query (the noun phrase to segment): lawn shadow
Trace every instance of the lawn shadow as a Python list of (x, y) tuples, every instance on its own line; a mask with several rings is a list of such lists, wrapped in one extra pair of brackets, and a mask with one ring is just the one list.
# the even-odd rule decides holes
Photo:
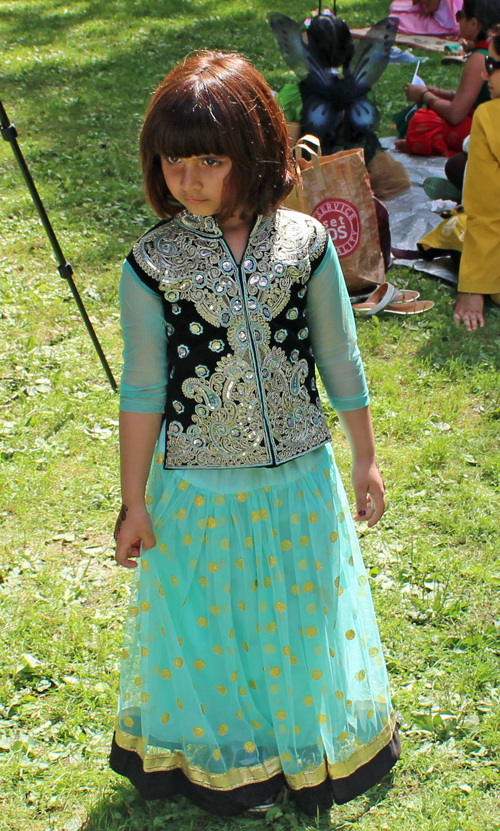
[(79, 831), (133, 831), (151, 831), (152, 827), (165, 831), (224, 831), (228, 831), (231, 827), (225, 819), (215, 817), (191, 804), (183, 797), (146, 801), (141, 798), (135, 788), (128, 783), (118, 782), (97, 801), (90, 811)]
[[(335, 825), (335, 805), (332, 811), (333, 815), (329, 826), (325, 826), (325, 831), (327, 827), (334, 831), (345, 831), (346, 827), (346, 822), (353, 826), (371, 811), (381, 805), (394, 787), (394, 772), (391, 771), (375, 786), (352, 802), (348, 804), (352, 811), (351, 815), (348, 820), (345, 816)], [(341, 810), (345, 811), (347, 807), (343, 805)]]
[[(455, 380), (461, 371), (468, 373), (481, 367), (485, 368), (500, 369), (500, 352), (498, 345), (500, 338), (500, 309), (496, 307), (487, 299), (485, 305), (485, 327), (469, 333), (464, 326), (457, 327), (453, 319), (453, 304), (456, 297), (456, 288), (432, 276), (406, 268), (396, 267), (388, 272), (387, 279), (399, 286), (417, 289), (423, 298), (434, 301), (434, 308), (424, 314), (405, 317), (386, 314), (381, 317), (384, 321), (384, 325), (391, 328), (391, 334), (403, 327), (406, 332), (413, 329), (416, 334), (416, 342), (415, 356), (422, 362), (439, 371), (448, 372)], [(421, 337), (423, 331), (427, 332), (425, 339)]]
[[(56, 3), (56, 11), (41, 0), (32, 4), (20, 3), (0, 11), (0, 27), (6, 46), (5, 56), (21, 45), (26, 49), (27, 64), (7, 60), (3, 73), (1, 96), (9, 116), (18, 128), (20, 146), (57, 230), (71, 224), (81, 227), (104, 227), (122, 238), (128, 228), (131, 242), (155, 221), (145, 208), (137, 149), (139, 131), (150, 96), (165, 74), (192, 49), (239, 50), (249, 57), (277, 90), (291, 77), (264, 15), (269, 9), (268, 0), (255, 0), (250, 8), (239, 0), (230, 0), (222, 6), (218, 0), (100, 0), (67, 8), (67, 3)], [(272, 7), (301, 21), (310, 8), (300, 0), (277, 0)], [(366, 14), (369, 20), (382, 13), (383, 3), (377, 0), (375, 13), (366, 1), (349, 6), (348, 15)], [(93, 241), (80, 239), (80, 261), (92, 257)], [(14, 163), (7, 150), (5, 158)]]
[[(139, 831), (149, 831), (154, 827), (166, 831), (233, 831), (244, 829), (262, 829), (264, 819), (250, 817), (246, 814), (225, 818), (218, 817), (198, 808), (181, 796), (147, 802), (140, 797), (133, 786), (125, 782), (118, 782), (96, 802), (79, 831)], [(297, 831), (311, 831), (312, 827), (320, 831), (343, 831), (348, 825), (353, 826), (372, 810), (383, 802), (393, 787), (393, 773), (389, 772), (380, 783), (352, 802), (342, 806), (336, 806), (317, 817), (312, 817), (297, 811), (294, 801), (289, 792), (285, 793), (280, 804), (282, 814), (273, 818), (272, 823), (279, 831), (284, 831), (293, 828)]]
[(481, 367), (500, 370), (500, 351), (498, 347), (500, 336), (500, 310), (486, 299), (485, 306), (485, 327), (471, 332), (462, 324), (458, 328), (453, 319), (453, 301), (456, 295), (455, 290), (446, 291), (443, 298), (443, 288), (439, 287), (441, 298), (437, 305), (437, 311), (441, 313), (430, 326), (430, 336), (417, 352), (418, 358), (440, 371), (447, 371), (455, 379), (461, 371), (469, 373)]

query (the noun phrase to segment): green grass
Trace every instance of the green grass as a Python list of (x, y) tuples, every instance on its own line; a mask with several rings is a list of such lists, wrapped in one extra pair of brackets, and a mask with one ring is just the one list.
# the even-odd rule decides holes
[[(218, 820), (180, 801), (147, 804), (106, 766), (117, 695), (118, 655), (131, 575), (114, 567), (111, 532), (119, 501), (117, 454), (118, 399), (110, 389), (65, 283), (58, 275), (43, 232), (8, 145), (0, 141), (0, 241), (2, 354), (0, 360), (0, 781), (0, 828), (12, 831), (199, 831), (263, 827), (262, 820)], [(499, 510), (500, 312), (488, 309), (486, 329), (468, 335), (451, 323), (450, 288), (417, 273), (396, 268), (390, 278), (436, 301), (435, 310), (421, 319), (379, 318), (359, 321), (359, 334), (370, 382), (379, 453), (388, 488), (388, 511), (376, 530), (360, 532), (391, 676), (395, 704), (402, 717), (403, 757), (391, 776), (368, 794), (316, 821), (296, 814), (291, 803), (283, 805), (267, 822), (275, 831), (354, 828), (365, 831), (493, 831), (500, 828), (499, 730), (500, 710)], [(0, 97), (19, 131), (20, 142), (116, 377), (120, 366), (117, 291), (121, 262), (131, 244), (155, 219), (143, 201), (137, 158), (137, 134), (151, 92), (177, 60), (192, 48), (238, 49), (252, 59), (277, 90), (290, 78), (264, 17), (270, 7), (301, 20), (311, 8), (299, 0), (105, 0), (14, 0), (0, 3)], [(402, 89), (413, 68), (391, 65), (376, 88), (384, 135), (389, 133), (392, 112), (405, 104)], [(342, 10), (349, 22), (360, 25), (384, 16), (385, 3), (345, 3)], [(457, 70), (432, 57), (420, 72), (439, 86), (456, 86)], [(348, 476), (347, 446), (332, 415), (332, 425), (341, 468)]]

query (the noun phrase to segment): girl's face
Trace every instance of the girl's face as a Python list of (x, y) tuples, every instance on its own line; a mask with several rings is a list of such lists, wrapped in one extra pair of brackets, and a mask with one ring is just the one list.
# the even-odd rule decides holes
[[(488, 88), (490, 92), (491, 99), (500, 98), (500, 68), (494, 70), (490, 76), (485, 69), (482, 74), (482, 78), (488, 82)], [(492, 45), (490, 43), (489, 50), (489, 56), (500, 63), (500, 55), (496, 53)]]
[(217, 214), (222, 209), (224, 182), (230, 172), (232, 165), (231, 159), (226, 156), (207, 155), (181, 158), (177, 157), (161, 158), (162, 169), (166, 184), (173, 197), (192, 213), (198, 216), (209, 216)]
[(463, 12), (457, 13), (457, 19), (459, 23), (460, 36), (466, 40), (472, 42), (476, 41), (481, 27), (476, 18), (474, 17), (468, 19)]

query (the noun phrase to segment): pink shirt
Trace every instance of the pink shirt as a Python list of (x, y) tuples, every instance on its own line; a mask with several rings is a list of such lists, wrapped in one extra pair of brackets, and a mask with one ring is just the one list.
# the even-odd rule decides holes
[(399, 18), (398, 32), (402, 33), (441, 36), (451, 35), (459, 37), (460, 33), (458, 24), (455, 18), (456, 12), (462, 9), (463, 0), (441, 0), (438, 10), (433, 14), (428, 14), (422, 4), (413, 5), (411, 0), (393, 0), (390, 6), (390, 15)]

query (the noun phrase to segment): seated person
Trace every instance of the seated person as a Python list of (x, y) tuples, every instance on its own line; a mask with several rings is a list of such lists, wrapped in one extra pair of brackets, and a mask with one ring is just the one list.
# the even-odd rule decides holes
[(467, 168), (464, 185), (464, 211), (468, 215), (459, 272), (458, 297), (455, 305), (454, 318), (458, 326), (462, 321), (469, 331), (484, 326), (483, 308), (485, 295), (489, 295), (494, 302), (500, 304), (500, 33), (491, 39), (485, 72), (492, 100), (482, 105), (474, 116), (471, 134)]
[(431, 199), (436, 200), (441, 199), (454, 201), (460, 204), (462, 203), (462, 195), (470, 136), (464, 140), (462, 150), (447, 159), (444, 170), (446, 179), (439, 177), (428, 177), (424, 179), (423, 186), (424, 191)]
[(462, 0), (393, 0), (390, 6), (390, 15), (399, 18), (398, 32), (410, 34), (415, 34), (439, 36), (459, 36), (459, 29), (456, 19), (456, 12), (461, 9)]
[(484, 57), (487, 53), (488, 43), (483, 26), (476, 16), (477, 0), (464, 0), (462, 11), (457, 13), (462, 37), (471, 44), (471, 53), (464, 66), (459, 86), (457, 92), (407, 83), (405, 90), (407, 100), (423, 105), (412, 117), (409, 122), (406, 138), (396, 141), (396, 148), (401, 151), (424, 156), (436, 155), (441, 156), (450, 156), (462, 150), (463, 141), (470, 133), (474, 109), (490, 97), (487, 84), (483, 82)]

